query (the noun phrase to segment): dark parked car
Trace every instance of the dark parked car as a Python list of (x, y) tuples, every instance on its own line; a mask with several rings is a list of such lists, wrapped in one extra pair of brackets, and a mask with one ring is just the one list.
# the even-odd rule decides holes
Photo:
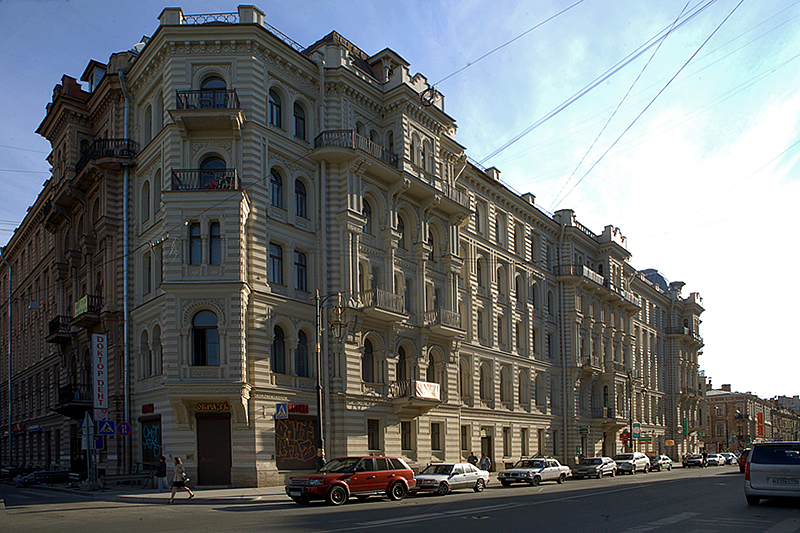
[(650, 457), (650, 469), (651, 471), (655, 470), (660, 472), (664, 469), (671, 471), (673, 462), (669, 456), (663, 455), (655, 455)]
[(328, 462), (315, 474), (291, 477), (285, 491), (296, 503), (305, 504), (312, 500), (325, 499), (330, 505), (340, 505), (346, 502), (350, 495), (354, 495), (360, 499), (364, 499), (372, 495), (386, 496), (393, 500), (399, 500), (405, 497), (409, 488), (415, 485), (414, 473), (402, 459), (393, 457), (348, 457), (334, 459)]
[(591, 477), (601, 478), (605, 475), (615, 476), (617, 471), (617, 465), (615, 461), (608, 457), (598, 457), (596, 458), (586, 458), (580, 461), (581, 462), (572, 469), (572, 477), (576, 478)]

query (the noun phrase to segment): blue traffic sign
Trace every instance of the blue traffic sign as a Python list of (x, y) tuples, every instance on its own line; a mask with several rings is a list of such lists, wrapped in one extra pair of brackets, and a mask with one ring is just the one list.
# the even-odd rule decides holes
[(117, 424), (116, 430), (119, 435), (124, 436), (130, 435), (132, 431), (132, 427), (131, 424), (124, 422), (120, 422), (122, 423)]
[(114, 421), (106, 420), (101, 420), (97, 422), (98, 426), (98, 435), (114, 435), (116, 429)]
[(288, 419), (288, 403), (280, 403), (276, 405), (276, 414), (275, 419)]
[(92, 448), (96, 450), (101, 450), (105, 449), (105, 439), (104, 435), (94, 435), (93, 438), (93, 446)]

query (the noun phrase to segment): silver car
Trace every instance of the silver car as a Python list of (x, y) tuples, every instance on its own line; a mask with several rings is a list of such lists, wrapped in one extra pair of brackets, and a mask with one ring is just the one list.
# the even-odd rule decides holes
[(749, 505), (757, 505), (762, 498), (784, 497), (800, 498), (800, 441), (788, 442), (757, 443), (753, 445), (745, 466), (744, 489), (746, 500)]
[(576, 478), (591, 477), (601, 478), (605, 475), (615, 476), (617, 471), (617, 465), (615, 461), (608, 457), (598, 457), (596, 458), (586, 458), (581, 460), (579, 464), (572, 469), (572, 477)]
[(613, 458), (617, 465), (619, 473), (627, 473), (634, 474), (638, 471), (646, 473), (650, 471), (650, 462), (647, 456), (640, 452), (635, 452), (631, 453), (624, 453), (618, 454)]
[(425, 491), (435, 492), (440, 495), (444, 495), (453, 490), (469, 488), (476, 492), (482, 492), (489, 481), (489, 472), (478, 468), (470, 463), (443, 463), (428, 465), (421, 473), (416, 476), (416, 484), (408, 489), (410, 493)]

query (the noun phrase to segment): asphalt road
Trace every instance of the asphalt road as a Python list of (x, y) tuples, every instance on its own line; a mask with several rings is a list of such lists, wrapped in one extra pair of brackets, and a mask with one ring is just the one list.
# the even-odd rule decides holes
[(547, 483), (534, 487), (516, 485), (504, 489), (494, 479), (485, 492), (460, 491), (443, 496), (419, 495), (397, 502), (376, 498), (361, 502), (354, 500), (336, 508), (317, 503), (302, 507), (287, 499), (225, 501), (181, 500), (172, 505), (157, 503), (132, 503), (111, 495), (85, 496), (32, 488), (20, 489), (0, 484), (0, 497), (5, 501), (5, 510), (0, 509), (0, 532), (158, 532), (163, 531), (222, 532), (278, 532), (425, 531), (498, 533), (502, 531), (580, 531), (624, 533), (800, 533), (800, 500), (766, 501), (757, 507), (747, 506), (743, 495), (742, 476), (734, 466), (702, 469), (677, 469), (667, 472), (568, 481), (562, 485)]

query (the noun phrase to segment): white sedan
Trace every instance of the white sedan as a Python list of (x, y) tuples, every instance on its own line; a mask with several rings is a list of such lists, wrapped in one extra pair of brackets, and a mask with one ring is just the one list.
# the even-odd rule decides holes
[(478, 468), (470, 463), (441, 463), (428, 465), (420, 474), (416, 475), (416, 484), (408, 489), (411, 494), (423, 491), (435, 492), (440, 495), (444, 495), (453, 490), (469, 488), (476, 492), (482, 492), (489, 481), (489, 472)]

